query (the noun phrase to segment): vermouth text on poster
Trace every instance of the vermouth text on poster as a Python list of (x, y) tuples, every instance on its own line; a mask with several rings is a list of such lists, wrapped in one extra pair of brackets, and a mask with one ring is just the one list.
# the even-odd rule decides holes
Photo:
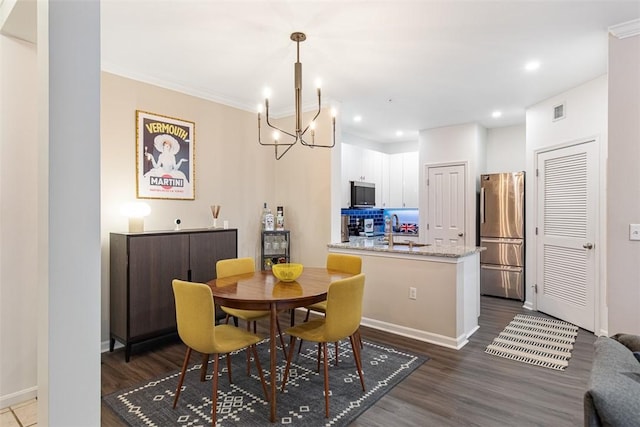
[(147, 131), (152, 134), (159, 133), (165, 133), (170, 134), (184, 140), (188, 137), (188, 131), (181, 127), (173, 124), (168, 123), (156, 122), (152, 122), (146, 124)]

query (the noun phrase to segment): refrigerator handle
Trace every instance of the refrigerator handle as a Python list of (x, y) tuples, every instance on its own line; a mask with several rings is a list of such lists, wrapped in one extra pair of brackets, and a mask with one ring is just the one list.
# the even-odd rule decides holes
[(484, 187), (481, 187), (480, 194), (480, 223), (485, 223), (485, 191)]

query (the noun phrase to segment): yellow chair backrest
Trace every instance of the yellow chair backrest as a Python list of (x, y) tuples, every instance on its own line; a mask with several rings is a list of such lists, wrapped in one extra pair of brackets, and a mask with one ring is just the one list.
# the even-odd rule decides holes
[(216, 278), (223, 278), (235, 275), (247, 273), (251, 273), (255, 271), (255, 263), (253, 259), (254, 258), (247, 257), (243, 258), (236, 258), (220, 260), (216, 264)]
[(199, 352), (208, 354), (214, 352), (215, 345), (214, 328), (215, 320), (213, 299), (211, 290), (207, 284), (190, 282), (177, 279), (173, 279), (172, 284), (175, 299), (176, 311), (176, 317), (178, 333), (183, 342), (188, 346)]
[(362, 260), (360, 256), (344, 254), (328, 253), (326, 263), (326, 268), (330, 270), (334, 270), (339, 271), (346, 273), (353, 274), (360, 274), (361, 270)]
[(358, 274), (358, 275), (332, 282), (329, 287), (327, 297), (327, 304), (325, 322), (326, 342), (335, 342), (352, 335), (359, 328), (362, 315), (362, 303), (364, 290), (365, 278), (364, 274)]

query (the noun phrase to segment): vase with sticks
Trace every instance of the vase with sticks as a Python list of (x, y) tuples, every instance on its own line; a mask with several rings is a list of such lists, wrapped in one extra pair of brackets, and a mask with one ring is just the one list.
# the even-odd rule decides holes
[(212, 205), (210, 206), (213, 219), (213, 228), (218, 228), (217, 224), (217, 220), (219, 215), (220, 209), (220, 205)]

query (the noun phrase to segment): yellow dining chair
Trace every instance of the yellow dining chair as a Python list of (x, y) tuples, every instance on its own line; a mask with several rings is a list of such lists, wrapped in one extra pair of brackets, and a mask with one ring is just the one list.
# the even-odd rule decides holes
[[(345, 338), (349, 337), (356, 365), (364, 393), (365, 387), (362, 370), (360, 347), (356, 341), (355, 335), (359, 328), (362, 314), (362, 303), (364, 291), (365, 277), (363, 273), (358, 275), (332, 282), (328, 290), (325, 317), (312, 320), (290, 328), (286, 330), (291, 339), (282, 385), (282, 391), (284, 392), (289, 372), (290, 365), (294, 355), (295, 343), (296, 338), (318, 343), (318, 352), (322, 351), (324, 370), (325, 407), (326, 417), (329, 418), (329, 387), (327, 342), (337, 342)], [(320, 363), (320, 353), (317, 361)]]
[(208, 285), (173, 279), (172, 284), (175, 299), (177, 327), (180, 338), (187, 347), (186, 353), (174, 399), (173, 408), (177, 405), (192, 350), (205, 354), (214, 354), (214, 363), (212, 385), (212, 425), (216, 426), (217, 399), (219, 354), (226, 354), (229, 382), (232, 383), (231, 372), (230, 353), (247, 347), (252, 350), (259, 374), (265, 398), (269, 399), (263, 373), (255, 346), (261, 340), (259, 336), (231, 325), (215, 325), (215, 313), (212, 292)]
[[(361, 273), (362, 260), (360, 256), (346, 254), (328, 253), (326, 261), (326, 268), (328, 269), (355, 275)], [(307, 311), (306, 316), (304, 321), (307, 322), (311, 311), (319, 312), (324, 314), (326, 311), (326, 300), (325, 300), (306, 307)], [(338, 343), (336, 342), (335, 347), (336, 351), (335, 364), (338, 365)], [(358, 332), (357, 336), (358, 344), (362, 347), (360, 336)], [(300, 343), (298, 352), (300, 352), (302, 345), (302, 340)]]
[[(216, 278), (219, 279), (236, 275), (255, 272), (255, 263), (253, 258), (247, 257), (242, 258), (236, 258), (220, 260), (216, 262)], [(251, 325), (253, 322), (253, 332), (256, 333), (256, 321), (263, 318), (270, 318), (270, 310), (252, 310), (238, 309), (221, 306), (220, 308), (227, 314), (226, 320), (227, 324), (232, 316), (247, 322), (247, 330), (251, 331)], [(285, 347), (278, 318), (276, 316), (276, 324), (282, 347), (286, 357)], [(249, 355), (247, 352), (247, 374), (250, 374), (250, 366)]]

